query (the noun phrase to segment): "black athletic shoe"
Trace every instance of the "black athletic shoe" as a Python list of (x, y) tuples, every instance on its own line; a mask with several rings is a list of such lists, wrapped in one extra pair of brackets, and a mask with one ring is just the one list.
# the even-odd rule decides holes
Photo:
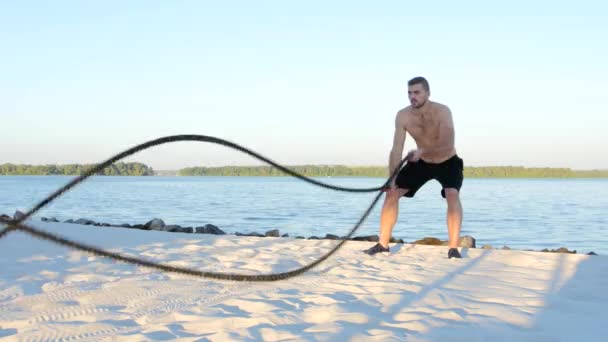
[(364, 251), (364, 253), (371, 255), (373, 255), (380, 252), (389, 252), (390, 250), (391, 249), (387, 246), (388, 247), (384, 247), (379, 243), (377, 243), (377, 244), (370, 248)]
[(461, 258), (461, 256), (457, 248), (450, 248), (448, 252), (448, 259), (455, 258)]

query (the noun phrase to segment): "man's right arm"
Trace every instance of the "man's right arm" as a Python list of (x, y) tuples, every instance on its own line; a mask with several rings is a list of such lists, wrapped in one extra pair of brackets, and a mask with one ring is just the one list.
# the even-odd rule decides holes
[(389, 175), (392, 175), (395, 170), (398, 166), (402, 159), (403, 149), (406, 137), (405, 120), (405, 112), (401, 111), (397, 113), (395, 121), (395, 129), (393, 143), (389, 158)]

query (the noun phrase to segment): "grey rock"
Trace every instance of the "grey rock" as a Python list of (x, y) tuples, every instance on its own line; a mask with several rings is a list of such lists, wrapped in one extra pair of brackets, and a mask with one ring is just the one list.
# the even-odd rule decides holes
[(178, 225), (171, 225), (164, 227), (170, 232), (187, 233), (191, 233), (193, 232), (192, 227), (182, 227)]
[(73, 222), (73, 223), (77, 224), (86, 225), (94, 225), (95, 223), (94, 221), (86, 219), (81, 218)]
[(379, 240), (379, 236), (377, 235), (369, 235), (367, 236), (358, 236), (353, 238), (352, 240), (355, 241), (363, 241), (374, 242), (378, 242)]
[(212, 224), (205, 224), (207, 225), (197, 227), (194, 229), (195, 233), (202, 234), (224, 235), (226, 234), (226, 233), (216, 226)]
[(18, 210), (17, 209), (13, 215), (13, 219), (15, 220), (19, 220), (26, 216), (25, 215), (24, 213)]
[(163, 229), (164, 231), (173, 232), (177, 232), (180, 228), (181, 230), (181, 226), (177, 225), (166, 225)]
[(460, 238), (459, 245), (460, 247), (467, 248), (476, 248), (476, 242), (475, 238), (472, 237), (467, 235)]
[(279, 237), (280, 235), (280, 233), (278, 229), (274, 229), (266, 232), (265, 235), (267, 237)]
[(144, 225), (144, 229), (151, 230), (164, 230), (165, 226), (164, 220), (156, 218), (149, 221), (145, 224)]
[(281, 235), (282, 238), (288, 238), (289, 236), (290, 235), (286, 233), (286, 234)]
[(258, 237), (265, 237), (265, 235), (259, 233), (253, 232), (244, 234), (244, 233), (237, 232), (235, 235), (238, 236)]
[(332, 234), (325, 234), (327, 235), (323, 238), (326, 239), (332, 240), (336, 240), (340, 239), (339, 236)]

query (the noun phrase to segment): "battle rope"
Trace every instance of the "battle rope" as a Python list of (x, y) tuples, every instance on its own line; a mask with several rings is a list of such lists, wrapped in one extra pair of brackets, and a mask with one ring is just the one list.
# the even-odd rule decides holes
[[(18, 219), (11, 220), (0, 218), (0, 222), (8, 226), (0, 232), (0, 239), (12, 232), (19, 230), (38, 238), (58, 244), (115, 260), (164, 271), (215, 279), (237, 281), (274, 281), (287, 279), (301, 274), (315, 267), (327, 259), (341, 248), (347, 240), (351, 238), (368, 216), (380, 198), (383, 190), (387, 188), (408, 157), (404, 158), (386, 181), (383, 186), (371, 188), (350, 188), (331, 185), (309, 178), (276, 163), (269, 159), (259, 154), (239, 145), (216, 137), (200, 135), (174, 135), (160, 138), (135, 146), (116, 155), (88, 170), (83, 174), (56, 191), (40, 202)], [(337, 191), (354, 192), (378, 192), (371, 204), (347, 236), (328, 252), (315, 261), (298, 269), (281, 273), (254, 275), (202, 271), (184, 267), (177, 267), (111, 252), (86, 244), (73, 241), (58, 235), (37, 229), (23, 222), (44, 207), (86, 179), (118, 161), (124, 158), (146, 149), (163, 144), (177, 141), (196, 141), (213, 143), (236, 149), (262, 161), (294, 177), (321, 187)]]

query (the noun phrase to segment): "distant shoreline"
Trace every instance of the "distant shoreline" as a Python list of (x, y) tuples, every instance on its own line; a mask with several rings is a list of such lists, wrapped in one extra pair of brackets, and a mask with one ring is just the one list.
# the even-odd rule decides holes
[[(270, 166), (232, 166), (210, 167), (190, 167), (177, 170), (156, 170), (142, 163), (133, 162), (131, 163), (115, 163), (101, 171), (96, 175), (115, 176), (248, 176), (290, 176), (278, 169)], [(608, 169), (582, 170), (574, 170), (567, 168), (531, 167), (513, 166), (497, 166), (469, 167), (465, 166), (464, 171), (465, 178), (608, 178)], [(388, 171), (386, 166), (355, 166), (333, 165), (286, 165), (290, 170), (308, 177), (357, 177), (388, 178)], [(52, 175), (79, 176), (96, 165), (94, 164), (40, 165), (16, 164), (5, 163), (0, 165), (0, 175), (10, 176), (29, 175), (41, 176)]]

